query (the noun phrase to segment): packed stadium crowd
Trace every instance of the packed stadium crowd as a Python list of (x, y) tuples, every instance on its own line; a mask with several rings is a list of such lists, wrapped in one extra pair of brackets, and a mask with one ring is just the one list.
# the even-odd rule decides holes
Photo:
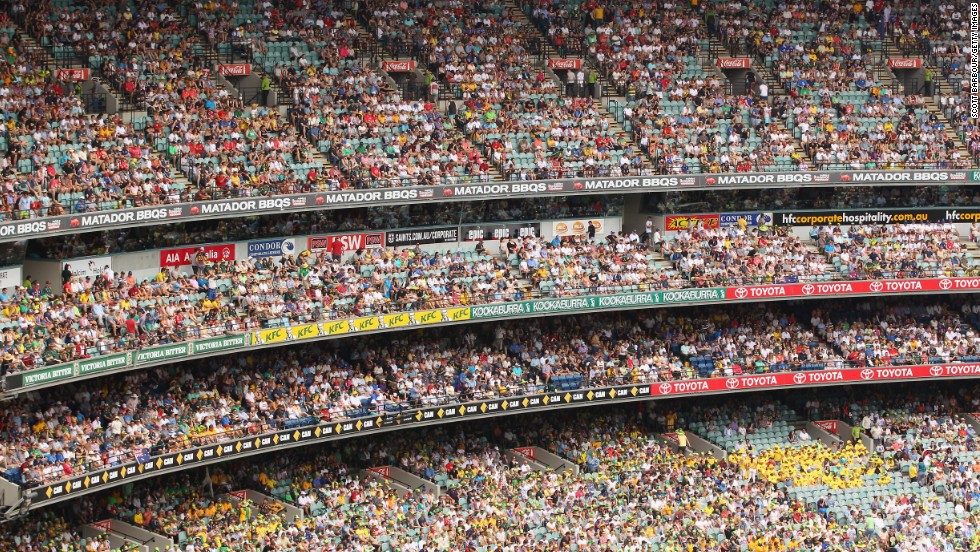
[(793, 370), (951, 362), (978, 356), (977, 307), (921, 302), (898, 304), (867, 301), (851, 312), (845, 305), (813, 307), (806, 313), (750, 305), (684, 314), (659, 310), (632, 315), (550, 319), (531, 328), (516, 322), (454, 330), (421, 342), (411, 336), (360, 341), (352, 347), (327, 344), (238, 357), (221, 357), (137, 371), (115, 377), (111, 386), (103, 378), (37, 395), (29, 394), (3, 407), (2, 458), (7, 477), (30, 484), (53, 481), (91, 470), (192, 447), (272, 430), (440, 404), (602, 385), (772, 373)]
[[(398, 433), (389, 439), (349, 441), (212, 470), (206, 482), (187, 474), (168, 478), (165, 485), (139, 485), (80, 499), (68, 511), (80, 523), (116, 518), (174, 539), (173, 551), (251, 550), (250, 545), (285, 550), (445, 550), (464, 545), (475, 550), (568, 549), (674, 550), (688, 548), (724, 550), (917, 550), (930, 547), (959, 551), (977, 546), (975, 497), (958, 495), (899, 467), (886, 452), (865, 449), (862, 440), (796, 440), (801, 419), (793, 408), (775, 398), (756, 398), (696, 405), (677, 402), (585, 413), (548, 415), (524, 425), (474, 423)], [(739, 444), (728, 452), (693, 452), (656, 435), (659, 430), (677, 436), (688, 427), (709, 439), (735, 434)], [(908, 391), (921, 408), (933, 408), (952, 397), (964, 404), (943, 409), (957, 416), (977, 400), (976, 387), (953, 388)], [(517, 446), (539, 446), (576, 465), (578, 469), (551, 470), (504, 452)], [(395, 466), (439, 486), (413, 489), (360, 471), (374, 466)], [(829, 413), (840, 395), (813, 392), (786, 398), (801, 405), (805, 397), (811, 412)], [(249, 488), (271, 497), (260, 504), (234, 501), (226, 492)], [(26, 528), (11, 539), (50, 545), (48, 530), (29, 535)], [(872, 398), (853, 408), (875, 418), (886, 406)], [(71, 535), (57, 514), (38, 524)], [(296, 506), (304, 512), (303, 519), (289, 519), (278, 503)], [(929, 432), (929, 419), (913, 418), (908, 424)], [(927, 471), (933, 474), (945, 471), (934, 463)], [(888, 396), (888, 388), (880, 388), (872, 394)], [(962, 450), (977, 450), (972, 439)]]
[[(594, 0), (461, 1), (203, 0), (185, 6), (136, 0), (11, 0), (0, 13), (0, 221), (224, 198), (348, 189), (534, 179), (665, 174), (970, 167), (980, 152), (980, 130), (968, 116), (964, 3), (891, 0), (801, 2), (632, 0), (613, 5)], [(0, 532), (0, 549), (30, 552), (130, 552), (107, 533), (83, 537), (78, 524), (115, 518), (174, 540), (160, 552), (528, 550), (918, 552), (980, 550), (980, 451), (977, 436), (980, 389), (968, 384), (814, 391), (687, 401), (662, 400), (618, 409), (436, 427), (340, 442), (112, 489), (28, 517)], [(417, 246), (359, 249), (299, 247), (297, 255), (212, 262), (198, 244), (186, 265), (164, 267), (145, 280), (117, 263), (81, 277), (71, 270), (72, 257), (256, 238), (439, 225), (622, 214), (621, 198), (593, 197), (318, 212), (112, 231), (3, 247), (3, 257), (68, 258), (60, 282), (26, 276), (24, 284), (0, 290), (0, 376), (111, 353), (266, 328), (386, 313), (597, 294), (739, 285), (978, 275), (979, 222), (966, 233), (950, 223), (813, 226), (808, 235), (765, 222), (712, 229), (696, 223), (671, 235), (652, 227), (560, 237), (522, 236), (437, 252)], [(244, 436), (429, 406), (600, 386), (858, 367), (969, 362), (980, 360), (980, 307), (974, 299), (926, 298), (729, 305), (500, 322), (340, 340), (169, 364), (20, 394), (0, 404), (0, 476), (27, 489), (128, 462)], [(659, 212), (797, 208), (973, 206), (972, 186), (912, 188), (650, 194)], [(925, 62), (923, 96), (882, 72), (886, 41)], [(98, 94), (51, 71), (60, 66), (85, 68), (132, 113), (108, 114)], [(719, 54), (714, 37), (733, 55), (753, 56), (742, 92), (712, 67)], [(247, 60), (261, 86), (251, 98), (217, 70), (215, 59)], [(413, 489), (360, 471), (380, 464), (398, 467), (435, 484)], [(540, 446), (569, 461), (556, 472), (508, 453), (516, 446)], [(405, 76), (386, 72), (378, 56), (417, 60)], [(247, 487), (270, 495), (259, 504), (223, 493)], [(583, 63), (571, 71), (547, 65), (553, 51)], [(423, 94), (411, 93), (405, 83), (426, 83)]]
[[(82, 3), (13, 3), (0, 38), (6, 44), (4, 103), (11, 115), (3, 141), (10, 189), (3, 199), (3, 218), (21, 218), (228, 197), (361, 187), (555, 177), (831, 168), (961, 168), (968, 165), (953, 134), (920, 95), (905, 96), (875, 80), (874, 58), (883, 38), (880, 21), (898, 44), (925, 39), (945, 73), (960, 62), (963, 18), (920, 20), (911, 6), (882, 7), (833, 2), (818, 6), (791, 4), (778, 9), (763, 2), (689, 4), (665, 2), (586, 6), (579, 2), (530, 1), (526, 14), (502, 3), (411, 2), (399, 7), (398, 18), (383, 1), (348, 7), (339, 2), (300, 2), (199, 3), (188, 8), (189, 20), (172, 8), (149, 3), (113, 1), (91, 10)], [(574, 42), (608, 85), (629, 98), (614, 114), (627, 132), (616, 131), (598, 99), (566, 94), (543, 64), (543, 41), (565, 47)], [(147, 115), (131, 118), (92, 112), (75, 83), (57, 81), (24, 44), (14, 22), (58, 59), (73, 59), (95, 72), (127, 102), (147, 108)], [(731, 50), (757, 54), (785, 90), (761, 95), (754, 79), (744, 95), (734, 95), (701, 65), (708, 32), (718, 33)], [(266, 85), (257, 98), (240, 98), (211, 73), (209, 49), (242, 51), (277, 86), (288, 115), (272, 105)], [(389, 76), (370, 62), (372, 39), (393, 54), (417, 58), (429, 84), (444, 88), (454, 101), (443, 109), (435, 99), (406, 101)], [(965, 99), (947, 94), (939, 101), (973, 154), (980, 145), (975, 126), (964, 120)], [(958, 14), (961, 7), (942, 5), (939, 13)], [(674, 23), (669, 31), (654, 22), (665, 17)], [(705, 30), (704, 13), (709, 4), (712, 28)], [(589, 74), (590, 91), (599, 77)], [(358, 33), (363, 23), (371, 38)]]
[(76, 276), (67, 262), (59, 284), (27, 277), (23, 286), (0, 292), (5, 371), (10, 372), (149, 346), (243, 332), (248, 330), (363, 315), (515, 301), (535, 296), (558, 297), (640, 290), (703, 287), (738, 284), (973, 275), (976, 267), (952, 224), (899, 224), (812, 228), (810, 245), (784, 227), (689, 228), (666, 240), (656, 231), (641, 238), (636, 231), (600, 236), (595, 232), (566, 238), (504, 238), (494, 245), (477, 242), (473, 251), (426, 252), (419, 248), (387, 248), (344, 253), (343, 249), (304, 250), (294, 256), (210, 262), (202, 247), (193, 254), (189, 267), (161, 268), (154, 278), (139, 280), (123, 267), (109, 267), (94, 276)]

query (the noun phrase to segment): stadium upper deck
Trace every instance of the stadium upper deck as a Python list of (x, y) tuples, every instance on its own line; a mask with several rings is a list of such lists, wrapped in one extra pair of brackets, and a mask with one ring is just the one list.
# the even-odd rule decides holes
[[(975, 165), (973, 128), (961, 118), (960, 98), (937, 88), (935, 97), (910, 90), (886, 66), (892, 42), (906, 44), (906, 20), (871, 9), (849, 3), (787, 6), (782, 12), (765, 2), (737, 4), (650, 2), (611, 6), (596, 2), (528, 2), (524, 11), (508, 3), (405, 2), (397, 18), (387, 4), (294, 1), (177, 6), (116, 0), (91, 8), (71, 0), (10, 4), (1, 40), (6, 44), (3, 155), (5, 191), (0, 202), (0, 217), (9, 221), (157, 206), (182, 206), (116, 218), (70, 217), (47, 225), (11, 226), (4, 237), (25, 237), (35, 232), (79, 231), (114, 222), (144, 224), (257, 210), (406, 201), (428, 196), (413, 186), (436, 186), (442, 200), (494, 195), (490, 189), (464, 191), (468, 185), (500, 181), (784, 171), (822, 171), (820, 178), (790, 178), (795, 182), (859, 182), (841, 171), (902, 169), (955, 170), (941, 179), (967, 180), (958, 170)], [(748, 90), (739, 77), (714, 68), (726, 48), (755, 55)], [(616, 190), (683, 185), (725, 185), (716, 178), (683, 178), (613, 183)], [(283, 196), (284, 201), (191, 208), (185, 204), (220, 199)], [(946, 56), (961, 33), (943, 27), (930, 34), (930, 47)], [(500, 194), (590, 191), (572, 182), (556, 187), (499, 188)], [(331, 191), (408, 186), (413, 192), (339, 197)], [(107, 115), (88, 80), (125, 109)], [(250, 80), (220, 75), (227, 61), (249, 69)], [(551, 68), (560, 51), (580, 69)], [(905, 175), (884, 181), (929, 182), (939, 177)], [(732, 180), (730, 185), (773, 185), (766, 178)], [(674, 22), (669, 32), (650, 26), (664, 16)], [(381, 59), (413, 61), (396, 68)]]

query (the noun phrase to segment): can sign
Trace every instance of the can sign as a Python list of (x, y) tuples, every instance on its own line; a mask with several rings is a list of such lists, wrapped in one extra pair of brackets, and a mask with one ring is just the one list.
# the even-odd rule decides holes
[(906, 58), (893, 58), (888, 60), (888, 67), (895, 69), (918, 69), (922, 67), (922, 59)]
[(87, 81), (90, 77), (90, 70), (87, 68), (77, 68), (75, 69), (58, 69), (56, 72), (56, 79), (62, 81)]
[(247, 76), (251, 74), (251, 64), (219, 64), (217, 68), (219, 74), (226, 77), (231, 76), (236, 77)]
[(751, 65), (751, 58), (717, 58), (717, 67), (721, 69), (748, 69)]
[(581, 59), (548, 59), (548, 67), (552, 69), (565, 70), (579, 69), (582, 67), (582, 63)]
[(412, 72), (415, 68), (415, 60), (409, 60), (399, 61), (386, 61), (382, 62), (382, 69), (386, 72), (392, 73), (393, 72)]

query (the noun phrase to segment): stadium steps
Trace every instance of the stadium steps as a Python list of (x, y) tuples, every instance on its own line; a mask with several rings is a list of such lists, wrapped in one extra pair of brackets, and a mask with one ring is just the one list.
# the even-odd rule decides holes
[[(730, 83), (729, 90), (733, 90), (736, 83), (730, 82), (724, 72), (717, 69), (716, 59), (719, 57), (735, 57), (720, 40), (713, 34), (709, 36), (709, 44), (710, 52), (714, 52), (720, 55), (715, 56), (709, 55), (707, 61), (702, 61), (702, 67), (708, 72), (707, 65), (711, 65), (711, 69), (716, 75), (720, 73), (720, 78), (725, 82)], [(769, 87), (769, 96), (783, 95), (785, 91), (775, 76), (766, 65), (757, 58), (752, 60), (752, 70), (756, 73), (757, 77), (765, 81)]]
[(26, 32), (22, 31), (20, 28), (16, 28), (16, 35), (20, 38), (23, 48), (31, 59), (40, 60), (40, 63), (52, 70), (59, 68), (52, 53), (49, 49), (42, 46), (31, 36)]
[[(891, 58), (918, 58), (922, 60), (923, 65), (923, 69), (932, 69), (934, 77), (935, 92), (944, 95), (956, 96), (958, 93), (956, 86), (946, 78), (942, 77), (942, 72), (934, 65), (932, 56), (924, 56), (919, 54), (911, 53), (907, 54), (902, 52), (891, 40), (883, 41), (884, 62)], [(919, 86), (924, 86), (924, 83)]]
[[(934, 97), (924, 96), (924, 89), (915, 91), (914, 93), (923, 95), (925, 106), (946, 128), (951, 130), (950, 134), (962, 159), (968, 160), (973, 159), (969, 151), (956, 128), (946, 116)], [(906, 57), (896, 45), (890, 40), (884, 40), (883, 45), (883, 55), (879, 66), (876, 66), (876, 72), (884, 76), (889, 82), (888, 86), (894, 91), (904, 90), (900, 82), (895, 78), (893, 70), (886, 65), (889, 58), (895, 58)], [(934, 66), (930, 64), (931, 60), (928, 56), (915, 55), (914, 57), (922, 59), (924, 68), (931, 69), (935, 76), (933, 82), (937, 89), (935, 92), (946, 95), (957, 95), (957, 90), (949, 81), (941, 76), (941, 72)]]

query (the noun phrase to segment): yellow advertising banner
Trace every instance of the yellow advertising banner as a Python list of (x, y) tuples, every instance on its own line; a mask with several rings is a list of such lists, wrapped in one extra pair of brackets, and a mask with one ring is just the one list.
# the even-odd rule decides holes
[(446, 309), (446, 314), (449, 321), (456, 321), (469, 320), (471, 317), (471, 311), (470, 307), (463, 307), (459, 308), (452, 308)]
[(302, 340), (317, 337), (321, 335), (320, 326), (317, 324), (308, 324), (306, 325), (294, 326), (290, 328), (290, 332), (293, 338), (297, 340)]
[(257, 341), (264, 344), (282, 342), (287, 340), (289, 334), (286, 328), (276, 328), (274, 329), (269, 329), (256, 332)]
[(425, 311), (419, 311), (415, 313), (415, 319), (420, 324), (430, 324), (444, 321), (444, 316), (442, 310), (427, 310)]
[(409, 325), (411, 321), (409, 313), (399, 313), (397, 314), (392, 314), (383, 316), (385, 328), (395, 328)]
[(381, 327), (380, 318), (375, 316), (376, 317), (368, 317), (355, 319), (352, 321), (355, 331), (359, 332), (377, 330)]
[(350, 330), (350, 325), (349, 320), (341, 320), (325, 324), (323, 325), (326, 335), (338, 335), (348, 333)]

